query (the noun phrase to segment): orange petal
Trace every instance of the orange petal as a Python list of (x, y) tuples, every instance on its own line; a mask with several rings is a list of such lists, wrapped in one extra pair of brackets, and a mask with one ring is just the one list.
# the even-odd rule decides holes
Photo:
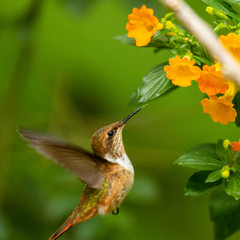
[(240, 139), (239, 142), (231, 142), (232, 147), (233, 151), (239, 151), (240, 153)]
[(227, 36), (221, 35), (219, 38), (220, 41), (224, 46), (227, 50), (229, 50), (236, 59), (236, 60), (240, 62), (240, 34), (235, 35), (234, 33), (230, 33), (226, 35)]
[(154, 11), (152, 10), (154, 9), (148, 9), (144, 4), (140, 9), (134, 8), (132, 14), (129, 14), (128, 17), (129, 21), (126, 25), (126, 29), (128, 30), (128, 37), (132, 37), (135, 38), (136, 42), (136, 46), (145, 46), (150, 42), (152, 37), (155, 33), (155, 32), (161, 28), (161, 25), (159, 25), (159, 21), (157, 17), (153, 16)]
[(166, 66), (165, 65), (164, 70), (166, 73), (167, 78), (172, 80), (172, 83), (179, 86), (184, 87), (190, 86), (192, 84), (192, 80), (195, 80), (199, 78), (200, 74), (200, 68), (196, 66), (192, 66), (196, 63), (195, 62), (194, 60), (190, 60), (186, 58), (181, 59), (178, 55), (174, 57), (176, 58), (170, 58), (169, 61), (170, 66)]
[(228, 124), (230, 120), (231, 121), (235, 121), (237, 114), (236, 110), (233, 107), (233, 106), (232, 102), (226, 100), (224, 96), (218, 98), (215, 96), (213, 96), (209, 98), (211, 99), (206, 98), (201, 101), (202, 107), (203, 105), (203, 110), (205, 113), (209, 113), (211, 117), (214, 122), (219, 122), (222, 124)]
[(206, 65), (204, 65), (200, 75), (200, 78), (195, 81), (199, 82), (199, 88), (201, 92), (206, 93), (210, 96), (220, 93), (224, 94), (229, 87), (229, 86), (226, 79), (223, 77), (221, 72), (220, 71), (216, 71), (216, 69), (215, 65), (210, 66)]

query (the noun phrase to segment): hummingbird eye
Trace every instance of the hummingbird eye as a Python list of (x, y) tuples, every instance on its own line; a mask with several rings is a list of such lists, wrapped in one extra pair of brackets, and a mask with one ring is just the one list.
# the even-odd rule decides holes
[(108, 132), (108, 136), (110, 137), (113, 137), (115, 134), (115, 132), (116, 131), (112, 130)]

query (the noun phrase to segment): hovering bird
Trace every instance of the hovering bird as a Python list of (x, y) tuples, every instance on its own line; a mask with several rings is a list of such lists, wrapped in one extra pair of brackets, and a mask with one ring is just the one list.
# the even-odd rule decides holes
[(86, 184), (83, 191), (79, 202), (70, 216), (61, 226), (48, 240), (54, 240), (58, 238), (72, 227), (78, 224), (86, 221), (97, 215), (105, 215), (109, 213), (118, 214), (120, 205), (132, 187), (134, 180), (134, 170), (132, 164), (125, 151), (122, 139), (122, 131), (125, 124), (132, 116), (142, 109), (142, 107), (136, 110), (123, 120), (104, 127), (96, 131), (93, 135), (91, 139), (93, 154), (78, 146), (48, 135), (29, 130), (18, 130), (22, 137), (38, 152), (76, 175), (80, 180)]

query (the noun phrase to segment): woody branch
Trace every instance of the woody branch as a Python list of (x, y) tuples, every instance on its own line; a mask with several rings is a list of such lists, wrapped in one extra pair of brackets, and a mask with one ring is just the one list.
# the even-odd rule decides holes
[(236, 82), (236, 83), (240, 88), (240, 66), (238, 62), (234, 58), (223, 46), (218, 39), (217, 35), (214, 32), (211, 27), (196, 14), (183, 0), (159, 0), (162, 2), (175, 13), (178, 18), (189, 30), (199, 41), (207, 50), (211, 55), (216, 56), (222, 65), (222, 71), (226, 78), (230, 79)]

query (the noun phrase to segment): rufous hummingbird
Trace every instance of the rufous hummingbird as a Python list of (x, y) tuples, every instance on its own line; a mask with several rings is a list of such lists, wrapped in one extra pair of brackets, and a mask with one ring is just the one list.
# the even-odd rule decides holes
[(82, 182), (86, 183), (79, 202), (70, 216), (61, 226), (48, 240), (54, 240), (63, 234), (73, 226), (86, 221), (97, 215), (105, 215), (112, 212), (114, 215), (118, 214), (120, 205), (132, 187), (134, 180), (134, 170), (132, 164), (125, 151), (122, 139), (122, 131), (125, 124), (132, 116), (142, 109), (142, 107), (136, 110), (123, 120), (104, 127), (96, 131), (93, 135), (91, 139), (93, 154), (77, 146), (51, 136), (28, 130), (18, 130), (22, 137), (34, 148), (40, 153), (54, 162), (74, 173)]

